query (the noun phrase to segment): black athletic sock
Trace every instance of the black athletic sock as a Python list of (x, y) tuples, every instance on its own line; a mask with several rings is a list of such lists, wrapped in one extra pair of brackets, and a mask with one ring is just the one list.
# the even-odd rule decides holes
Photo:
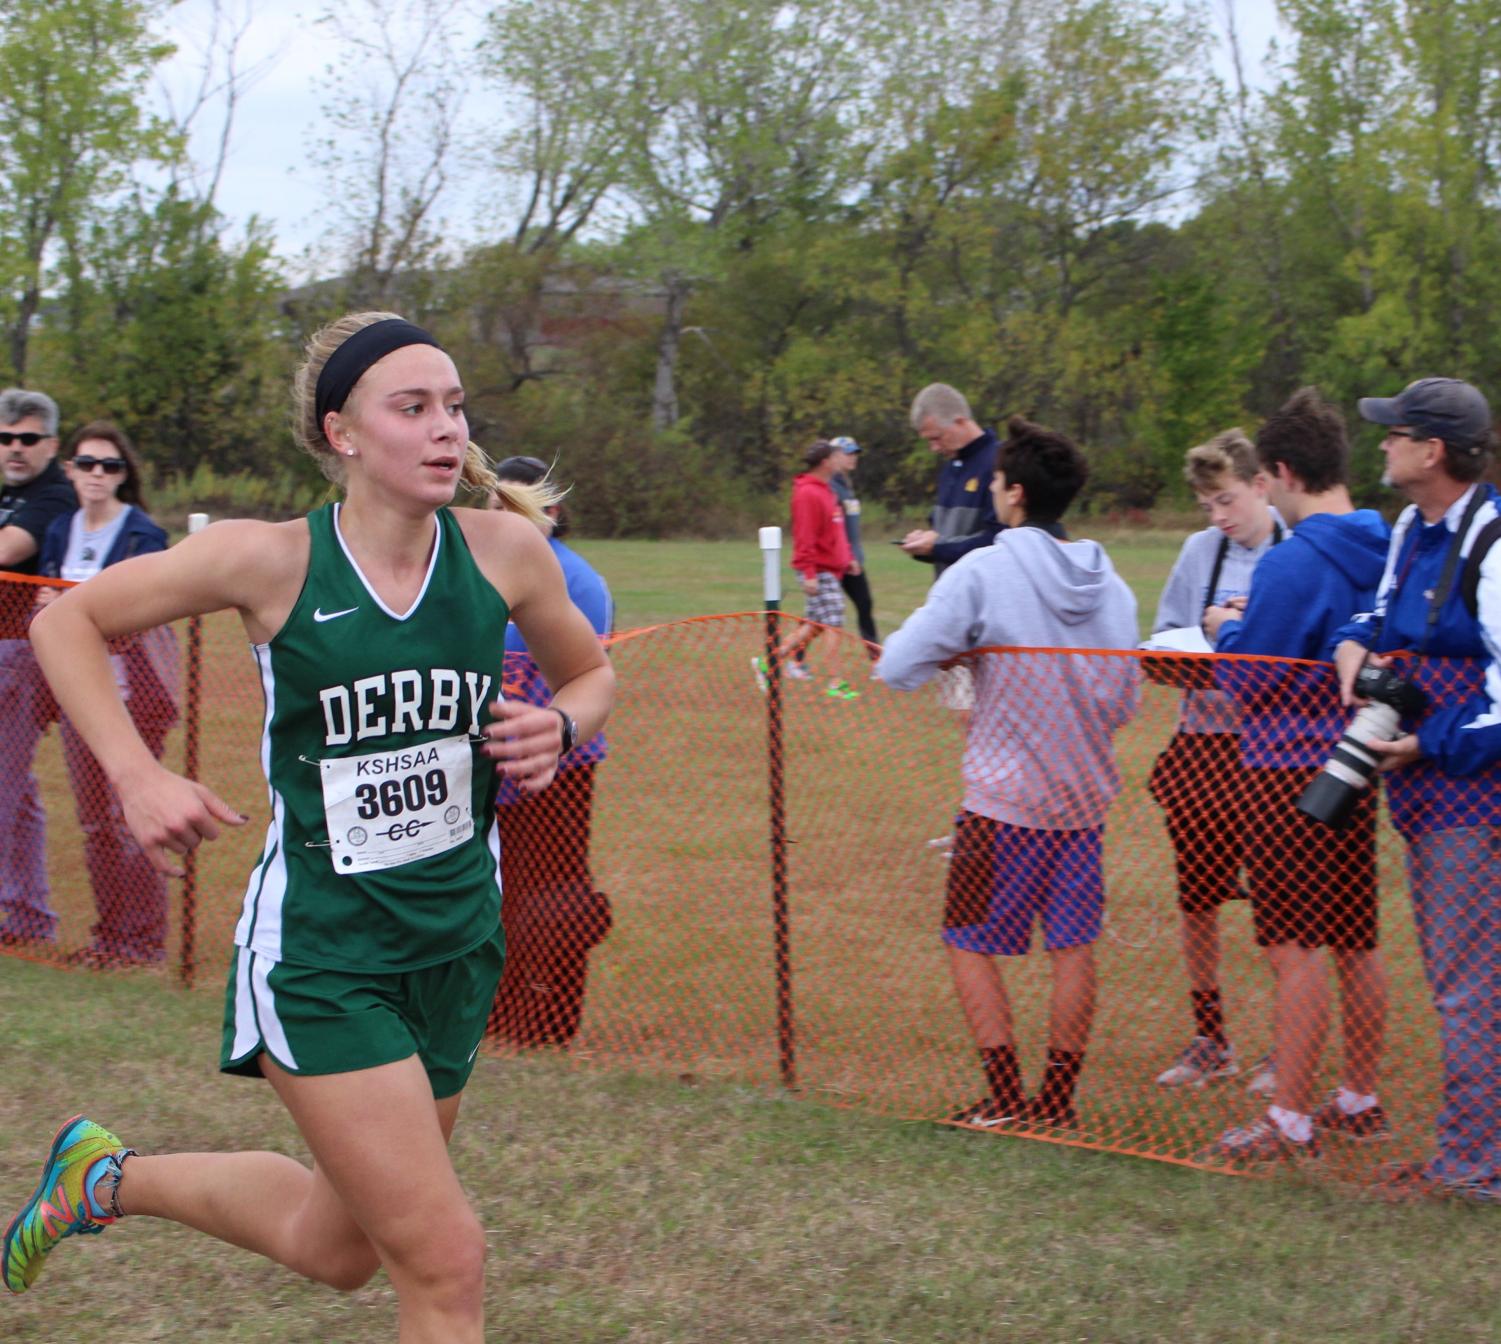
[(1049, 1048), (1047, 1055), (1047, 1062), (1037, 1100), (1038, 1109), (1046, 1116), (1061, 1115), (1071, 1110), (1078, 1078), (1085, 1058), (1084, 1052), (1068, 1052)]
[(993, 1098), (1000, 1107), (1007, 1110), (1019, 1108), (1023, 1099), (1023, 1091), (1017, 1055), (1014, 1045), (990, 1049), (982, 1048), (979, 1052)]
[(1224, 1027), (1221, 992), (1217, 989), (1208, 991), (1190, 991), (1197, 1035), (1209, 1038), (1223, 1049), (1228, 1045)]

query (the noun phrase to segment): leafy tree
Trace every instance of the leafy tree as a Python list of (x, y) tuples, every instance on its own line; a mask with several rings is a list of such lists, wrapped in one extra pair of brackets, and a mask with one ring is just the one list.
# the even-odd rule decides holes
[(1180, 470), (1184, 451), (1243, 419), (1251, 372), (1262, 357), (1267, 338), (1264, 325), (1225, 304), (1217, 278), (1187, 261), (1176, 273), (1164, 274), (1154, 287), (1141, 327), (1150, 373), (1142, 404), (1135, 413), (1133, 443), (1141, 448), (1132, 454), (1135, 479), (1142, 484), (1154, 481), (1178, 499), (1188, 495)]
[(157, 470), (187, 472), (206, 461), (222, 471), (266, 469), (268, 460), (290, 466), (285, 417), (286, 390), (297, 347), (280, 322), (276, 301), (284, 284), (271, 259), (269, 239), (256, 227), (236, 243), (222, 237), (213, 207), (169, 192), (155, 199), (134, 193), (97, 219), (65, 260), (57, 311), (62, 320), (38, 335), (38, 365), (73, 419), (102, 414), (117, 419), (135, 436)]
[(314, 166), (336, 188), (326, 193), (331, 219), (325, 236), (331, 259), (343, 270), (342, 283), (327, 293), (331, 308), (384, 308), (400, 300), (415, 311), (425, 306), (424, 272), (444, 260), (442, 223), (438, 213), (461, 151), (459, 121), (463, 92), (452, 22), (461, 0), (359, 0), (355, 5), (330, 8), (319, 21), (337, 55), (326, 71), (327, 97), (322, 108), (328, 131), (311, 149)]
[(150, 35), (148, 5), (127, 0), (11, 0), (0, 9), (0, 173), (7, 185), (7, 206), (0, 214), (0, 314), (11, 377), (19, 383), (27, 378), (33, 325), (43, 305), (48, 267), (63, 239), (80, 237), (111, 195), (125, 186), (136, 162), (166, 162), (174, 148), (162, 125), (141, 111), (142, 92), (151, 70), (171, 49)]
[[(1501, 130), (1501, 0), (1280, 0), (1290, 40), (1271, 62), (1273, 85), (1260, 93), (1242, 79), (1223, 92), (1208, 72), (1201, 9), (1160, 0), (744, 0), (511, 0), (493, 10), (479, 68), (507, 92), (514, 119), (491, 133), (484, 154), (498, 177), (492, 235), (454, 270), (437, 265), (437, 243), (392, 265), (389, 279), (443, 330), (471, 378), (476, 424), (500, 442), (598, 464), (640, 463), (616, 512), (593, 520), (613, 532), (666, 526), (688, 473), (700, 515), (782, 486), (799, 446), (814, 433), (853, 432), (868, 448), (861, 489), (898, 505), (928, 498), (933, 462), (905, 424), (911, 393), (935, 378), (963, 387), (984, 420), (1023, 410), (1076, 433), (1092, 451), (1096, 502), (1143, 505), (1178, 485), (1182, 449), (1230, 423), (1246, 423), (1310, 380), (1341, 401), (1435, 370), (1486, 379), (1501, 362), (1501, 342), (1489, 320), (1501, 283), (1497, 174)], [(416, 73), (402, 97), (420, 98), (426, 77)]]
[(500, 89), (514, 112), (513, 123), (494, 130), (483, 152), (500, 175), (494, 239), (471, 251), (465, 266), (468, 326), (475, 339), (465, 349), (484, 369), (485, 384), (512, 393), (530, 380), (549, 378), (560, 371), (541, 341), (545, 306), (560, 288), (574, 288), (584, 303), (600, 275), (574, 241), (591, 225), (607, 227), (624, 203), (618, 199), (631, 138), (655, 116), (651, 74), (661, 35), (654, 4), (647, 0), (516, 0), (491, 11), (479, 53), (479, 74)]

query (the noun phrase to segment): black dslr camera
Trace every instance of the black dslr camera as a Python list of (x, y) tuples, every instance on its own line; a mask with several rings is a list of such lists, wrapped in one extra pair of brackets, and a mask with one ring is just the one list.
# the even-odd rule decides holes
[(1309, 783), (1297, 801), (1298, 809), (1323, 824), (1339, 830), (1347, 824), (1362, 790), (1367, 788), (1379, 765), (1380, 757), (1368, 749), (1371, 741), (1392, 741), (1402, 735), (1401, 718), (1419, 716), (1429, 707), (1427, 693), (1392, 670), (1367, 665), (1359, 671), (1354, 684), (1355, 695), (1370, 701), (1356, 713), (1329, 760)]

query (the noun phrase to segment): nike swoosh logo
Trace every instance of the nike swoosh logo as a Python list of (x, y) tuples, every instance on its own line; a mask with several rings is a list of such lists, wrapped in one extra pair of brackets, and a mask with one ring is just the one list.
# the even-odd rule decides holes
[(327, 613), (322, 612), (321, 609), (315, 609), (313, 616), (315, 622), (322, 623), (351, 613), (360, 609), (357, 606), (343, 610)]

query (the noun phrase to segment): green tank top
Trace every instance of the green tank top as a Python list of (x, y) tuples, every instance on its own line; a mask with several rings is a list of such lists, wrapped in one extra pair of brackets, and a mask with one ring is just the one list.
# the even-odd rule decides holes
[(410, 610), (400, 615), (386, 608), (361, 573), (338, 531), (339, 504), (309, 514), (311, 545), (306, 582), (283, 628), (268, 643), (253, 646), (266, 698), (261, 753), (270, 793), (271, 817), (265, 848), (249, 882), (234, 941), (274, 960), (337, 970), (378, 973), (417, 969), (459, 956), (493, 934), (498, 927), (501, 895), (493, 762), (478, 752), (490, 702), (500, 695), (507, 604), (476, 566), (457, 521), (447, 508), (436, 515), (436, 540), (425, 583)]

